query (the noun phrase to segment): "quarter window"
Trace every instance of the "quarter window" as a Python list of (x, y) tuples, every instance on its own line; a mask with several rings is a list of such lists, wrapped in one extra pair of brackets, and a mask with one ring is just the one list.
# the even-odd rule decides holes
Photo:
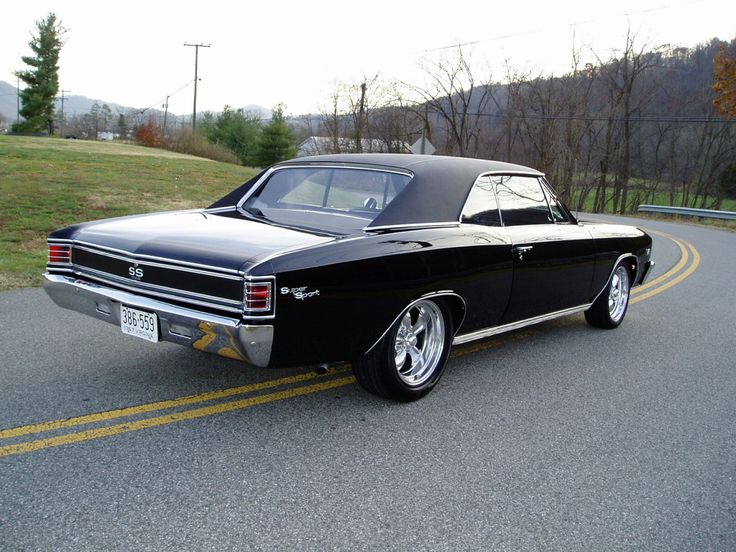
[(463, 211), (462, 221), (467, 223), (491, 226), (501, 226), (501, 222), (498, 207), (491, 177), (487, 176), (483, 176), (478, 179), (475, 184), (470, 193)]
[(502, 221), (505, 226), (511, 226), (537, 224), (549, 224), (553, 221), (545, 194), (537, 178), (521, 176), (493, 176), (492, 179), (495, 185), (498, 201), (501, 209)]

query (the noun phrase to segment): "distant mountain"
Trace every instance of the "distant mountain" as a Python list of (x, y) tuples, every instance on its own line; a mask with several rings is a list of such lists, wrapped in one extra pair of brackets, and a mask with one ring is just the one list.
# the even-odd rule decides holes
[[(70, 95), (64, 97), (64, 110), (66, 115), (70, 117), (76, 114), (80, 114), (88, 113), (95, 102), (101, 105), (106, 102), (113, 113), (126, 113), (136, 108), (128, 107), (118, 104), (98, 99), (91, 99), (84, 96), (76, 95)], [(13, 85), (4, 81), (0, 81), (0, 115), (9, 123), (15, 122), (16, 118), (17, 108), (16, 87)], [(61, 99), (56, 99), (57, 110), (61, 107)]]
[[(64, 109), (66, 117), (71, 117), (76, 114), (81, 115), (89, 112), (95, 101), (100, 105), (107, 103), (113, 113), (127, 113), (141, 109), (105, 101), (100, 99), (92, 99), (85, 96), (77, 95), (65, 96), (64, 103)], [(0, 80), (0, 119), (4, 119), (9, 124), (15, 122), (17, 109), (16, 86), (12, 84)], [(270, 119), (271, 114), (271, 110), (254, 104), (243, 107), (244, 111), (249, 112), (256, 113), (264, 119)], [(61, 102), (59, 98), (57, 101), (57, 109), (61, 108)], [(191, 114), (185, 114), (181, 117), (191, 117)], [(170, 113), (169, 115), (176, 118), (176, 114)], [(154, 112), (158, 110), (150, 110)]]
[(16, 118), (16, 101), (16, 87), (4, 81), (0, 81), (0, 119), (5, 120), (8, 124), (15, 122)]

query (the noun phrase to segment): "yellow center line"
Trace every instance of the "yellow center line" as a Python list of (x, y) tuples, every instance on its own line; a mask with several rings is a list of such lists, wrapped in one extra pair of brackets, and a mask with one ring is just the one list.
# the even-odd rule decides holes
[(346, 372), (346, 368), (331, 369), (326, 375), (318, 375), (315, 371), (262, 382), (221, 390), (129, 407), (74, 417), (62, 420), (57, 420), (0, 430), (0, 438), (11, 438), (26, 435), (110, 420), (161, 410), (170, 409), (233, 396), (311, 380), (319, 377)]
[(672, 237), (671, 239), (677, 244), (680, 249), (681, 255), (680, 259), (670, 270), (649, 282), (631, 290), (632, 295), (635, 295), (655, 286), (666, 280), (681, 270), (689, 261), (689, 255), (688, 250), (684, 243), (677, 239)]
[(685, 242), (692, 252), (693, 260), (689, 267), (675, 278), (655, 289), (637, 296), (630, 301), (630, 303), (634, 304), (649, 298), (662, 292), (680, 283), (691, 275), (699, 266), (701, 257), (697, 249), (693, 245), (688, 242)]
[(219, 404), (206, 407), (202, 407), (141, 420), (72, 433), (59, 436), (10, 445), (0, 447), (0, 457), (20, 454), (47, 448), (86, 441), (169, 424), (186, 420), (190, 420), (237, 410), (282, 400), (289, 399), (352, 384), (357, 380), (352, 376), (289, 389), (277, 392)]

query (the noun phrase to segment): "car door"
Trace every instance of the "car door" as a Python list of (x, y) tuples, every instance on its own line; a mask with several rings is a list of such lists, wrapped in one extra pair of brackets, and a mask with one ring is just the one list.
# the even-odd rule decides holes
[(513, 262), (513, 282), (509, 303), (501, 324), (511, 323), (583, 305), (587, 302), (595, 265), (592, 240), (586, 229), (578, 224), (559, 203), (538, 177), (523, 175), (504, 175), (492, 177), (504, 227), (512, 244)]
[(466, 201), (461, 218), (465, 246), (462, 250), (464, 270), (461, 281), (463, 295), (466, 301), (466, 313), (463, 325), (463, 334), (498, 325), (507, 308), (511, 291), (513, 263), (510, 239), (501, 224), (500, 214), (490, 176), (480, 176), (476, 181)]

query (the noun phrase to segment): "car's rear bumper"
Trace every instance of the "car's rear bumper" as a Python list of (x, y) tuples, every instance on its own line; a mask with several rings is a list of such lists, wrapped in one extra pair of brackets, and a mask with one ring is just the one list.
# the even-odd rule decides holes
[(236, 318), (225, 317), (179, 306), (69, 276), (45, 273), (43, 287), (53, 301), (58, 305), (105, 321), (120, 326), (120, 304), (157, 314), (159, 324), (159, 336), (161, 340), (182, 344), (226, 357), (244, 361), (256, 366), (265, 367), (270, 361), (274, 330), (272, 325), (249, 325)]

